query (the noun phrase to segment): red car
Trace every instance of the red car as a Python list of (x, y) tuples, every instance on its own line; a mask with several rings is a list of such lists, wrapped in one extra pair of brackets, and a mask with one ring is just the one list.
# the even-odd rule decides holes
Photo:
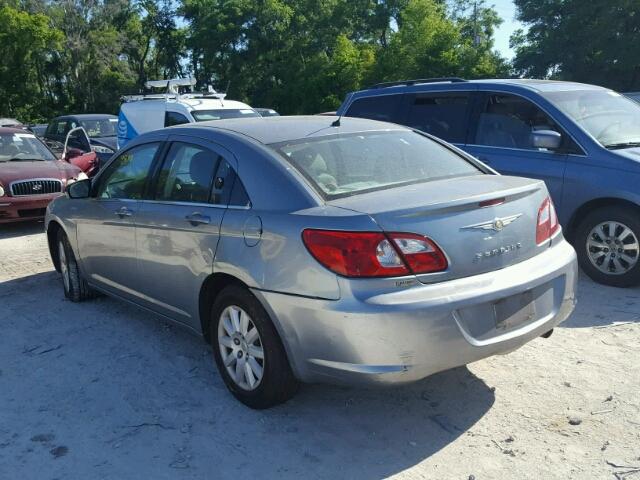
[[(0, 128), (0, 224), (19, 221), (37, 219), (44, 217), (46, 207), (51, 200), (62, 194), (67, 184), (80, 179), (86, 179), (87, 175), (77, 166), (63, 160), (59, 160), (44, 143), (31, 133), (24, 130), (13, 128)], [(67, 152), (67, 158), (76, 153), (77, 155), (69, 160), (82, 159), (82, 152)]]

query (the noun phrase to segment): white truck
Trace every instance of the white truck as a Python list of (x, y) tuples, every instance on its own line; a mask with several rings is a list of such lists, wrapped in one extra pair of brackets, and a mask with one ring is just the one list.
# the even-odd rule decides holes
[(241, 102), (226, 99), (226, 94), (217, 92), (210, 87), (206, 93), (180, 93), (180, 87), (186, 87), (192, 90), (196, 83), (194, 78), (148, 81), (145, 85), (147, 89), (158, 88), (165, 88), (165, 93), (155, 94), (131, 95), (123, 97), (123, 102), (120, 108), (117, 133), (119, 149), (125, 146), (127, 142), (141, 134), (150, 131), (185, 123), (246, 117), (257, 117), (261, 115), (248, 105)]

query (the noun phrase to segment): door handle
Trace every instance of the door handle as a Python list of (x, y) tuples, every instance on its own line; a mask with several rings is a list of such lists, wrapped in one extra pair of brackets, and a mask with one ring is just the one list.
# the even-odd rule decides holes
[(186, 216), (185, 219), (191, 223), (193, 225), (206, 224), (210, 224), (211, 220), (209, 216), (205, 216), (198, 212), (195, 212), (191, 214)]
[(122, 218), (123, 217), (129, 217), (133, 215), (133, 212), (128, 208), (124, 206), (114, 212), (117, 215)]
[(484, 156), (478, 156), (477, 158), (484, 163), (489, 164), (491, 164), (491, 160)]

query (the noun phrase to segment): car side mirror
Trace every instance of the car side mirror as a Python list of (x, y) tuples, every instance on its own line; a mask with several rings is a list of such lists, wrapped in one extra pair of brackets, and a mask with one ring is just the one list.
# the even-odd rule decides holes
[(87, 179), (76, 181), (70, 184), (66, 188), (66, 192), (70, 199), (74, 199), (87, 198), (90, 196), (91, 184), (91, 180)]
[(531, 132), (531, 145), (535, 148), (541, 148), (551, 150), (555, 150), (559, 148), (561, 144), (562, 138), (561, 134), (555, 131), (551, 130), (539, 130)]

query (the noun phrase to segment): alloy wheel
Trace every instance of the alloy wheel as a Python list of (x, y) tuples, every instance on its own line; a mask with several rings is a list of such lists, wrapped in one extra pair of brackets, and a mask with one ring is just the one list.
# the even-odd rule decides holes
[(586, 245), (588, 257), (592, 264), (599, 270), (608, 275), (623, 275), (633, 268), (637, 264), (640, 253), (640, 244), (634, 231), (622, 223), (614, 221), (607, 221), (598, 224), (591, 230), (587, 238)]
[(59, 242), (59, 258), (60, 268), (65, 289), (67, 292), (70, 291), (70, 277), (66, 252), (63, 242)]
[(265, 359), (263, 345), (258, 330), (248, 313), (238, 306), (230, 305), (224, 309), (220, 316), (218, 324), (218, 341), (221, 357), (227, 372), (236, 385), (245, 390), (250, 391), (258, 387), (263, 377)]

